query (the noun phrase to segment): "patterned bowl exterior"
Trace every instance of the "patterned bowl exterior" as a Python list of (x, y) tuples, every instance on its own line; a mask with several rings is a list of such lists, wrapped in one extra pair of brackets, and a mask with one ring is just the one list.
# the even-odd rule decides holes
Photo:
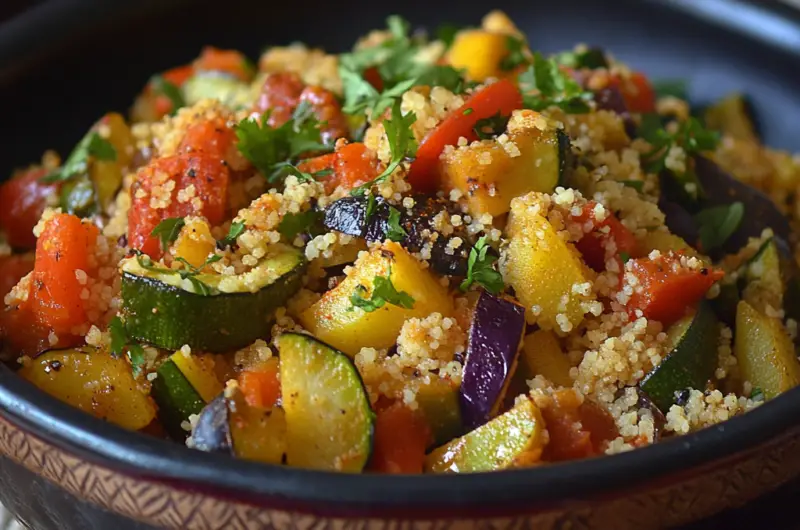
[(190, 484), (122, 473), (109, 466), (87, 461), (23, 430), (6, 418), (0, 418), (0, 499), (29, 527), (38, 529), (109, 528), (111, 524), (117, 529), (165, 528), (187, 530), (251, 530), (256, 529), (303, 530), (438, 530), (461, 529), (501, 530), (589, 529), (593, 528), (638, 529), (678, 525), (705, 517), (726, 508), (740, 505), (800, 474), (800, 429), (794, 429), (769, 443), (690, 471), (656, 479), (634, 491), (610, 491), (582, 499), (566, 499), (556, 506), (516, 507), (514, 513), (463, 518), (456, 513), (416, 515), (413, 506), (395, 513), (356, 512), (344, 516), (316, 510), (314, 506), (287, 509), (265, 498), (263, 502), (244, 502), (213, 491), (201, 491)]

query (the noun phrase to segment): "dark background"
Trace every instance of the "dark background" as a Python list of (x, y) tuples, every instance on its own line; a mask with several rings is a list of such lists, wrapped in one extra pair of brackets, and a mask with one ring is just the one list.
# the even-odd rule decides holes
[[(699, 57), (696, 61), (691, 58), (693, 46), (699, 55), (711, 53), (705, 43), (715, 41), (714, 32), (701, 32), (699, 25), (694, 31), (691, 24), (676, 26), (675, 31), (683, 31), (690, 44), (671, 51), (679, 58), (673, 61), (665, 60), (665, 54), (647, 51), (652, 37), (632, 19), (616, 29), (638, 34), (642, 45), (636, 52), (645, 72), (649, 63), (661, 76), (678, 77), (688, 68), (693, 81), (691, 93), (707, 97), (718, 97), (733, 89), (755, 91), (760, 109), (770, 122), (765, 139), (768, 144), (800, 151), (800, 88), (797, 77), (800, 55), (794, 57), (748, 45), (735, 52), (738, 56), (759, 53), (770, 71), (759, 71), (759, 61), (746, 56), (744, 64), (727, 63), (721, 55), (713, 69)], [(19, 92), (0, 91), (0, 111), (4, 117), (4, 127), (1, 172), (37, 160), (43, 146), (58, 148), (63, 154), (105, 108), (124, 109), (133, 96), (133, 90), (107, 95), (116, 86), (141, 86), (151, 72), (173, 65), (174, 57), (190, 58), (197, 54), (197, 44), (178, 33), (169, 37), (169, 52), (162, 57), (140, 57), (141, 62), (109, 63), (108, 58), (98, 51), (99, 61), (91, 69), (103, 71), (107, 79), (101, 85), (96, 74), (84, 69), (67, 69), (43, 74), (35, 87), (43, 96), (40, 104), (73, 104), (60, 99), (57, 78), (73, 80), (90, 76), (94, 84), (85, 90), (99, 94), (95, 104), (79, 102), (65, 115), (70, 118), (59, 124), (41, 124), (39, 136), (9, 135), (8, 125), (21, 123), (28, 109), (14, 107)], [(800, 481), (796, 481), (745, 507), (690, 526), (686, 530), (715, 529), (792, 529), (800, 527), (794, 504), (800, 497)], [(336, 27), (311, 17), (308, 21), (314, 32), (323, 32), (321, 42), (349, 43), (365, 28), (382, 26), (380, 18), (353, 20), (353, 27)], [(243, 41), (235, 28), (221, 26), (216, 33), (211, 33), (215, 14), (209, 12), (201, 31), (218, 37), (209, 37), (207, 43), (235, 47)], [(3, 23), (29, 8), (44, 2), (27, 0), (0, 0), (0, 40), (4, 30)], [(284, 31), (258, 37), (261, 42), (281, 43), (293, 40), (288, 23)], [(572, 29), (557, 44), (574, 42), (580, 33)], [(83, 6), (112, 5), (119, 0), (105, 0), (101, 3), (85, 0)], [(618, 33), (609, 34), (610, 50), (618, 51), (613, 42), (621, 38)], [(471, 12), (484, 13), (494, 4), (485, 4), (476, 9), (472, 5)], [(222, 10), (229, 8), (227, 2), (204, 2)], [(632, 52), (621, 45), (621, 59)], [(242, 45), (251, 57), (259, 51)], [(152, 28), (154, 33), (170, 29), (157, 25)], [(591, 13), (575, 14), (591, 20)], [(0, 62), (0, 69), (8, 70), (10, 65)], [(46, 42), (52, 35), (44, 34), (39, 38)], [(775, 68), (775, 62), (786, 64), (785, 68)], [(783, 72), (787, 77), (781, 80), (775, 72)], [(536, 42), (536, 34), (528, 34), (532, 42)], [(480, 20), (469, 13), (473, 24)], [(711, 0), (694, 0), (700, 5)], [(276, 9), (291, 9), (292, 5)], [(29, 85), (20, 90), (32, 90)]]

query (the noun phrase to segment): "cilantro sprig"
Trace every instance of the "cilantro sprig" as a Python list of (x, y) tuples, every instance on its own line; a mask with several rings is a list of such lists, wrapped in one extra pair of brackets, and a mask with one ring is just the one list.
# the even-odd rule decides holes
[(299, 213), (286, 213), (278, 226), (278, 232), (290, 242), (299, 234), (304, 233), (311, 232), (315, 234), (321, 232), (317, 229), (325, 214), (321, 211), (312, 209)]
[(482, 236), (475, 244), (471, 250), (468, 260), (468, 268), (467, 275), (460, 285), (460, 289), (465, 292), (469, 289), (472, 284), (476, 283), (482, 286), (488, 291), (493, 294), (498, 294), (504, 290), (505, 286), (501, 274), (493, 268), (493, 264), (498, 259), (496, 255), (488, 254), (490, 247), (486, 241), (486, 236)]
[(229, 229), (228, 234), (222, 239), (218, 241), (218, 246), (223, 249), (227, 247), (235, 244), (237, 239), (244, 231), (246, 227), (244, 222), (238, 221), (234, 221), (231, 225)]
[(408, 235), (406, 231), (400, 223), (401, 215), (399, 210), (389, 205), (389, 212), (387, 224), (386, 237), (391, 240), (396, 242), (400, 242)]
[(473, 130), (479, 139), (490, 139), (503, 133), (506, 129), (511, 115), (503, 115), (499, 112), (490, 117), (478, 120), (474, 125)]
[(373, 280), (373, 288), (370, 297), (366, 298), (368, 290), (364, 285), (358, 285), (350, 297), (351, 307), (358, 307), (362, 309), (366, 312), (372, 312), (382, 307), (387, 303), (408, 309), (413, 309), (415, 301), (406, 291), (397, 291), (391, 280), (391, 267), (385, 276), (375, 276)]
[(519, 82), (523, 92), (524, 107), (539, 111), (555, 105), (570, 114), (581, 114), (589, 111), (588, 103), (593, 97), (592, 93), (583, 89), (569, 74), (562, 71), (557, 61), (551, 58), (547, 59), (537, 52), (533, 54), (534, 59), (532, 64), (519, 76)]
[(506, 46), (508, 50), (508, 54), (502, 59), (499, 66), (502, 71), (512, 71), (519, 67), (529, 63), (528, 57), (526, 56), (525, 51), (527, 46), (524, 40), (514, 36), (510, 35), (506, 37)]
[(167, 218), (163, 220), (152, 230), (150, 235), (159, 239), (162, 251), (166, 252), (170, 244), (174, 242), (179, 235), (181, 230), (185, 225), (185, 219), (182, 217), (175, 217), (173, 218)]
[(195, 293), (204, 296), (210, 296), (212, 293), (211, 287), (196, 277), (201, 273), (203, 268), (222, 259), (222, 256), (215, 254), (210, 255), (199, 267), (196, 267), (183, 258), (175, 258), (185, 267), (182, 269), (173, 269), (162, 267), (155, 265), (150, 257), (138, 251), (136, 255), (139, 266), (146, 270), (162, 274), (175, 274), (179, 275), (181, 279), (189, 281)]
[(256, 118), (249, 118), (240, 122), (235, 129), (238, 140), (237, 146), (240, 152), (260, 171), (266, 176), (269, 182), (280, 181), (291, 173), (306, 178), (314, 177), (299, 171), (294, 165), (303, 154), (313, 152), (328, 152), (334, 147), (322, 141), (320, 123), (307, 101), (303, 101), (296, 108), (291, 119), (279, 127), (273, 127), (268, 124), (270, 112), (263, 113), (260, 124)]
[(90, 131), (74, 148), (61, 167), (41, 178), (42, 182), (49, 183), (68, 180), (75, 176), (85, 174), (88, 170), (91, 159), (106, 161), (115, 161), (117, 157), (116, 149), (109, 141), (105, 139), (96, 131)]
[(118, 358), (127, 353), (129, 359), (133, 370), (134, 378), (139, 376), (145, 363), (144, 349), (137, 341), (129, 336), (123, 322), (119, 316), (115, 316), (110, 322), (108, 328), (110, 335), (110, 351), (111, 355)]

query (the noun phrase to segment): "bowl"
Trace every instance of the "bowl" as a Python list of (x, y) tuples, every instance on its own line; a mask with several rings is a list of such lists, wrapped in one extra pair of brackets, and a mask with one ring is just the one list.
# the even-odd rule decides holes
[[(193, 450), (106, 424), (44, 394), (0, 365), (0, 500), (31, 529), (87, 528), (272, 529), (451, 529), (652, 528), (682, 524), (746, 502), (800, 474), (800, 389), (795, 389), (745, 415), (704, 430), (628, 453), (529, 469), (460, 476), (411, 476), (343, 475), (255, 464)], [(549, 2), (462, 2), (457, 9), (418, 1), (282, 4), (175, 0), (105, 1), (85, 0), (43, 4), (0, 29), (0, 85), (4, 122), (3, 173), (37, 159), (46, 146), (65, 152), (98, 115), (109, 109), (126, 109), (149, 75), (192, 57), (205, 44), (241, 48), (253, 57), (261, 46), (300, 40), (342, 50), (359, 34), (382, 25), (386, 14), (400, 12), (416, 24), (475, 23), (489, 8), (504, 8), (526, 30), (534, 47), (547, 52), (568, 47), (579, 41), (602, 45), (656, 78), (689, 78), (691, 99), (703, 103), (734, 89), (748, 92), (757, 107), (766, 144), (798, 151), (800, 143), (785, 115), (800, 115), (800, 80), (793, 74), (800, 51), (800, 24), (793, 12), (753, 3), (711, 0), (701, 3), (687, 1)]]

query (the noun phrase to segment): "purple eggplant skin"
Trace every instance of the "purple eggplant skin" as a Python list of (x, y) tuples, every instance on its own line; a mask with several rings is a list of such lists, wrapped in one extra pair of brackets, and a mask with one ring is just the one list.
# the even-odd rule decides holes
[(705, 193), (705, 207), (725, 205), (738, 201), (742, 202), (744, 207), (744, 219), (734, 234), (726, 241), (721, 250), (724, 253), (736, 252), (745, 245), (750, 237), (759, 237), (765, 228), (771, 228), (775, 235), (789, 241), (791, 232), (788, 220), (778, 209), (772, 200), (762, 192), (736, 179), (711, 160), (698, 156), (695, 160), (695, 171)]
[(192, 431), (192, 439), (194, 448), (202, 451), (233, 455), (233, 444), (230, 426), (230, 413), (228, 402), (224, 395), (220, 395), (205, 406), (200, 414), (197, 422)]
[(672, 233), (680, 237), (690, 245), (696, 249), (699, 238), (699, 230), (691, 213), (679, 203), (668, 199), (666, 194), (662, 193), (659, 199), (658, 205), (660, 209), (665, 215), (665, 223)]
[(515, 368), (520, 347), (526, 326), (524, 307), (518, 304), (483, 291), (477, 303), (470, 328), (467, 355), (459, 396), (463, 423), (468, 430), (472, 430), (489, 421), (503, 399), (504, 392)]

